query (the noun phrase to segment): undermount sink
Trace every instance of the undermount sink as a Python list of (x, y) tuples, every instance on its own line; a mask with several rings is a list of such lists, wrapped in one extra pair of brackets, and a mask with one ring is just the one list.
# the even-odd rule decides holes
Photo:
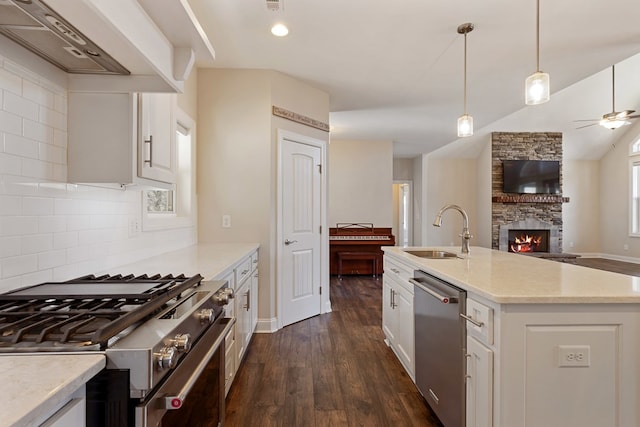
[(419, 257), (423, 258), (436, 259), (455, 258), (458, 256), (454, 253), (445, 251), (437, 250), (405, 250), (406, 253)]

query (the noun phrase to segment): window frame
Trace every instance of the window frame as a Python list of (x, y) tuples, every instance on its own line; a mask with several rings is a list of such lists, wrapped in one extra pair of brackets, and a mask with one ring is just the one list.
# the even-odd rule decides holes
[(640, 137), (636, 137), (629, 145), (629, 192), (628, 231), (629, 237), (640, 237)]
[(197, 210), (195, 189), (196, 185), (195, 179), (196, 175), (196, 122), (181, 109), (176, 107), (175, 111), (176, 131), (173, 137), (177, 139), (179, 133), (189, 137), (188, 154), (187, 159), (180, 155), (181, 142), (176, 139), (176, 162), (177, 166), (176, 181), (173, 191), (173, 198), (174, 212), (147, 212), (147, 190), (141, 191), (142, 231), (150, 231), (190, 227), (196, 225), (196, 214)]

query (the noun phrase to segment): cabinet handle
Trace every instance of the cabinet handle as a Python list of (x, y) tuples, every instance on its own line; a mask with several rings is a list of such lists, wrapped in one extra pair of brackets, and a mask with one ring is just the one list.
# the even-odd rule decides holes
[(153, 151), (152, 147), (153, 141), (153, 136), (151, 135), (149, 135), (149, 139), (147, 140), (146, 138), (144, 141), (145, 144), (149, 144), (149, 158), (148, 160), (144, 160), (144, 163), (148, 163), (149, 165), (149, 167), (153, 167), (152, 162), (152, 155)]
[(248, 273), (249, 271), (250, 270), (246, 269), (242, 271), (241, 274), (242, 275), (244, 275)]
[(483, 327), (485, 323), (474, 319), (473, 318), (462, 313), (461, 313), (458, 315), (478, 327)]
[(251, 290), (247, 290), (246, 296), (247, 298), (246, 311), (249, 311), (250, 309), (250, 296)]
[(391, 271), (397, 274), (400, 274), (400, 271), (394, 268), (391, 268)]
[(392, 289), (391, 292), (391, 308), (394, 309), (398, 306), (396, 304), (395, 301), (395, 297), (396, 293), (395, 290)]

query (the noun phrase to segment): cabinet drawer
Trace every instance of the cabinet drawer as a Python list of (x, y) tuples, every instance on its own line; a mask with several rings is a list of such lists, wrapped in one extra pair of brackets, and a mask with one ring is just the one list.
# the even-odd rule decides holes
[(225, 338), (225, 352), (228, 353), (233, 346), (233, 344), (235, 340), (235, 325), (228, 333)]
[(466, 302), (466, 313), (467, 319), (466, 326), (468, 334), (474, 336), (487, 345), (492, 345), (494, 336), (494, 312), (492, 308), (470, 298), (468, 298)]
[(414, 270), (410, 267), (389, 258), (386, 255), (384, 258), (384, 272), (395, 278), (400, 280), (406, 282), (414, 276)]
[(250, 274), (252, 270), (252, 261), (250, 256), (241, 262), (235, 270), (236, 285), (239, 287), (242, 283)]
[(251, 256), (251, 267), (252, 271), (256, 269), (258, 266), (258, 253), (256, 250)]

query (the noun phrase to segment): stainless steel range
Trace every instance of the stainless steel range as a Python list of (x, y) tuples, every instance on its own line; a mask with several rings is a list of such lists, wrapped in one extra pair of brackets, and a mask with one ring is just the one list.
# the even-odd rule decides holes
[[(222, 425), (224, 418), (224, 339), (236, 320), (224, 317), (224, 306), (233, 296), (233, 292), (224, 281), (203, 281), (201, 276), (137, 276), (107, 275), (98, 277), (91, 275), (64, 282), (46, 282), (0, 295), (0, 353), (69, 352), (103, 352), (107, 359), (107, 368), (87, 384), (87, 425), (124, 426), (171, 425), (174, 417), (183, 425), (196, 407), (201, 411), (209, 411), (208, 418)], [(198, 402), (198, 396), (207, 395), (206, 403)]]

